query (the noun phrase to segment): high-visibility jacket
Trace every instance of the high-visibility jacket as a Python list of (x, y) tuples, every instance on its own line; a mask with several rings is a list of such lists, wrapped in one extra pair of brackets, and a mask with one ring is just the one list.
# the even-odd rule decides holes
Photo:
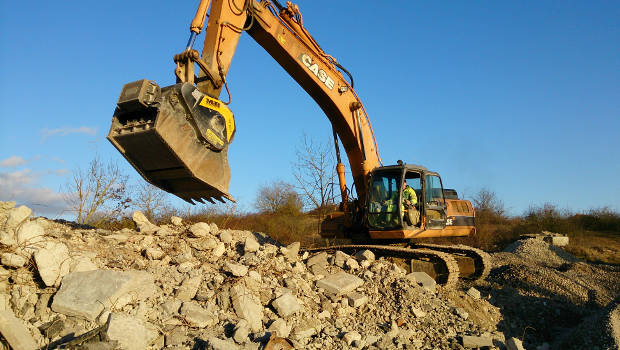
[(414, 205), (417, 204), (417, 196), (415, 190), (413, 189), (409, 186), (408, 186), (403, 190), (402, 195), (403, 202), (404, 204), (405, 200), (409, 200), (413, 206)]

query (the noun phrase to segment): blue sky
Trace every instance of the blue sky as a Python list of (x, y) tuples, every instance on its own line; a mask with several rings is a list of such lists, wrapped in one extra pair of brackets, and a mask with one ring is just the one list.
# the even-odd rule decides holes
[[(298, 1), (306, 26), (324, 49), (355, 75), (355, 86), (372, 120), (384, 165), (401, 160), (426, 166), (441, 173), (445, 185), (469, 197), (484, 187), (494, 190), (512, 214), (520, 214), (529, 206), (547, 202), (577, 211), (606, 205), (620, 211), (620, 81), (620, 3), (616, 1), (480, 1), (476, 2), (400, 1)], [(172, 56), (184, 48), (197, 1), (95, 1), (0, 1), (0, 41), (0, 200), (12, 200), (32, 206), (37, 214), (54, 216), (62, 212), (62, 186), (76, 167), (86, 166), (95, 153), (119, 163), (138, 181), (136, 173), (105, 138), (122, 84), (143, 78), (154, 79), (162, 86), (174, 83)], [(330, 123), (314, 102), (247, 34), (242, 37), (228, 75), (233, 101), (230, 107), (236, 115), (237, 132), (228, 157), (232, 168), (231, 191), (241, 209), (252, 210), (257, 187), (275, 180), (293, 181), (291, 165), (303, 134), (326, 141), (331, 137)]]

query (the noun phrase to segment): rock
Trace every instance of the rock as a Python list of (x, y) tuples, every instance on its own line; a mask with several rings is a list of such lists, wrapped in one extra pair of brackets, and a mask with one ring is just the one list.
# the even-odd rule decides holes
[(191, 301), (189, 302), (183, 302), (180, 310), (180, 314), (185, 317), (185, 320), (189, 322), (193, 326), (200, 328), (208, 327), (213, 325), (217, 323), (218, 321), (217, 315), (203, 308), (196, 302)]
[(490, 337), (482, 336), (466, 336), (466, 335), (462, 337), (462, 342), (464, 347), (469, 348), (473, 348), (492, 347), (493, 345), (492, 339)]
[(171, 331), (165, 335), (165, 345), (168, 346), (174, 346), (183, 345), (185, 342), (190, 340), (190, 339), (187, 335), (187, 330), (182, 327), (176, 327)]
[(422, 286), (422, 287), (430, 292), (435, 292), (436, 287), (436, 283), (434, 279), (424, 272), (413, 272), (409, 274), (404, 277), (408, 279), (414, 283), (416, 283)]
[(354, 258), (349, 258), (345, 263), (346, 266), (351, 270), (356, 270), (360, 267), (357, 261), (358, 260), (352, 259)]
[(213, 235), (218, 235), (220, 230), (219, 231), (218, 225), (212, 222), (212, 223), (209, 224), (210, 228), (210, 233)]
[(229, 244), (232, 242), (232, 234), (228, 231), (224, 230), (226, 231), (222, 231), (219, 236), (220, 240), (224, 243)]
[(426, 316), (427, 314), (426, 312), (417, 308), (413, 307), (411, 308), (412, 312), (416, 318), (422, 318)]
[(34, 257), (40, 277), (47, 286), (58, 286), (62, 278), (69, 273), (71, 260), (70, 260), (68, 248), (65, 244), (53, 241), (46, 241), (43, 247), (34, 253)]
[(481, 297), (481, 293), (476, 289), (474, 287), (470, 287), (467, 291), (467, 295), (468, 295), (472, 298), (476, 300), (480, 299)]
[(257, 252), (260, 247), (259, 243), (258, 243), (254, 237), (248, 236), (245, 241), (244, 247), (244, 251), (245, 253), (252, 252)]
[(12, 310), (0, 311), (0, 333), (8, 343), (13, 350), (34, 350), (39, 348), (39, 347), (30, 333), (22, 321), (16, 318)]
[(23, 205), (16, 208), (11, 209), (8, 214), (6, 222), (4, 226), (6, 230), (12, 231), (28, 218), (32, 214), (32, 210)]
[(183, 222), (182, 218), (175, 216), (171, 216), (170, 220), (173, 225), (177, 226), (181, 226), (183, 223)]
[(182, 304), (182, 301), (177, 299), (171, 299), (162, 304), (161, 307), (163, 311), (170, 315), (174, 315), (178, 314)]
[(245, 266), (240, 264), (236, 264), (228, 262), (226, 262), (223, 269), (224, 271), (228, 272), (234, 276), (241, 277), (246, 275), (248, 271), (248, 267)]
[(109, 308), (113, 305), (117, 308), (121, 307), (132, 301), (139, 301), (151, 296), (156, 291), (152, 276), (147, 272), (135, 271), (95, 270), (91, 271), (70, 273), (63, 278), (60, 288), (53, 298), (52, 310), (70, 316), (78, 316), (94, 321), (104, 308)]
[(226, 251), (225, 245), (223, 242), (219, 242), (213, 250), (211, 251), (210, 256), (213, 258), (218, 258), (222, 256)]
[(18, 229), (16, 237), (18, 245), (27, 247), (31, 247), (35, 243), (39, 242), (43, 240), (42, 236), (46, 235), (45, 234), (43, 227), (34, 221), (30, 221), (25, 223)]
[(287, 317), (291, 315), (300, 310), (300, 306), (296, 297), (288, 293), (275, 299), (272, 303), (273, 306), (276, 310), (279, 316), (283, 317)]
[(510, 337), (506, 342), (506, 344), (507, 350), (525, 350), (521, 341), (522, 340), (516, 339), (518, 338)]
[(157, 248), (147, 248), (144, 250), (144, 254), (148, 259), (153, 260), (159, 260), (163, 258), (165, 254), (161, 249)]
[(71, 260), (70, 265), (70, 272), (78, 272), (93, 271), (98, 269), (98, 268), (88, 257), (84, 256), (82, 256)]
[(211, 337), (208, 339), (209, 349), (216, 350), (236, 350), (239, 348), (236, 344), (229, 340), (225, 340), (215, 337)]
[(458, 307), (457, 307), (453, 309), (453, 313), (463, 319), (463, 320), (467, 320), (469, 316), (465, 309)]
[(268, 331), (270, 331), (275, 334), (279, 337), (281, 337), (285, 338), (289, 336), (291, 330), (290, 326), (288, 326), (285, 320), (281, 318), (277, 318), (276, 320), (272, 322), (268, 329)]
[(145, 234), (152, 234), (156, 232), (159, 228), (155, 225), (151, 223), (141, 211), (134, 211), (132, 217), (133, 220), (136, 226), (137, 231), (142, 233)]
[(24, 266), (26, 264), (27, 260), (27, 259), (20, 255), (11, 253), (2, 253), (0, 262), (1, 261), (2, 265), (9, 267), (19, 268)]
[(294, 242), (285, 247), (282, 247), (281, 250), (282, 254), (290, 261), (295, 261), (298, 257), (300, 246), (300, 242)]
[(365, 250), (358, 252), (355, 256), (358, 260), (362, 261), (366, 260), (371, 262), (375, 260), (375, 256), (373, 252), (369, 250)]
[(17, 241), (14, 234), (7, 232), (3, 230), (0, 230), (0, 244), (10, 247), (18, 246), (17, 245)]
[(241, 344), (246, 342), (249, 341), (248, 334), (249, 336), (249, 329), (247, 321), (246, 321), (242, 319), (236, 326), (234, 330), (234, 333), (233, 338), (236, 342)]
[(230, 292), (233, 307), (238, 317), (245, 319), (248, 323), (252, 331), (257, 332), (262, 329), (263, 307), (254, 295), (241, 283), (238, 283), (231, 287)]
[(170, 225), (161, 225), (157, 230), (156, 235), (159, 236), (168, 236), (173, 234), (175, 232), (168, 226)]
[(197, 238), (204, 237), (210, 234), (210, 226), (206, 223), (202, 222), (198, 222), (198, 223), (191, 225), (189, 229), (191, 238), (192, 237), (196, 237)]
[(341, 268), (343, 268), (345, 263), (350, 257), (350, 256), (341, 251), (336, 251), (334, 255), (333, 262), (333, 264)]
[(356, 308), (361, 306), (367, 303), (369, 298), (365, 295), (356, 292), (352, 292), (352, 293), (347, 294), (347, 297), (349, 305)]
[(176, 298), (183, 301), (189, 301), (194, 298), (197, 292), (202, 281), (202, 276), (197, 276), (195, 277), (187, 278), (183, 281), (181, 285), (177, 290), (176, 294)]
[(343, 340), (350, 346), (354, 341), (358, 341), (361, 340), (361, 336), (358, 332), (352, 331), (354, 332), (348, 332), (343, 336)]
[(325, 276), (329, 275), (329, 274), (325, 267), (323, 266), (319, 263), (315, 264), (310, 266), (310, 271), (316, 276), (321, 276), (325, 277)]
[(111, 313), (109, 316), (109, 325), (106, 333), (110, 340), (117, 341), (120, 345), (122, 349), (133, 350), (140, 350), (145, 349), (158, 337), (158, 332), (154, 326), (147, 322), (135, 317), (118, 313)]
[(306, 265), (309, 267), (316, 265), (318, 265), (324, 268), (327, 264), (327, 253), (325, 252), (321, 252), (311, 257), (307, 260)]
[(337, 295), (341, 295), (351, 291), (364, 284), (363, 280), (353, 275), (349, 274), (345, 272), (340, 272), (329, 276), (316, 282), (316, 287), (325, 289), (328, 292)]

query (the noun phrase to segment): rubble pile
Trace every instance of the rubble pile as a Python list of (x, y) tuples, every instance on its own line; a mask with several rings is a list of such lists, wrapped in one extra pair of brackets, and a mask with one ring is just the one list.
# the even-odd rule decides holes
[[(600, 311), (613, 297), (614, 281), (586, 280), (584, 275), (595, 275), (598, 268), (559, 256), (551, 258), (530, 243), (520, 243), (510, 252), (494, 254), (497, 266), (488, 281), (449, 289), (438, 286), (425, 273), (404, 271), (399, 263), (384, 258), (378, 259), (367, 249), (350, 256), (340, 251), (312, 253), (300, 251), (299, 242), (285, 246), (260, 233), (223, 229), (212, 223), (186, 223), (174, 216), (168, 224), (154, 225), (139, 211), (132, 216), (137, 228), (114, 231), (81, 227), (75, 224), (31, 217), (31, 210), (11, 202), (0, 203), (0, 348), (27, 349), (53, 348), (121, 349), (261, 349), (270, 344), (271, 348), (324, 349), (523, 349), (522, 332), (537, 318), (551, 322), (590, 305)], [(611, 308), (600, 319), (617, 328), (618, 308)], [(544, 337), (533, 339), (525, 335), (525, 346), (548, 346)], [(544, 303), (558, 303), (558, 314), (547, 315), (549, 309), (535, 308)], [(580, 276), (585, 280), (568, 288), (569, 280)], [(533, 275), (549, 279), (543, 287)], [(549, 327), (553, 340), (562, 338)], [(536, 266), (533, 256), (546, 259)], [(584, 326), (581, 332), (586, 335), (590, 329)]]
[[(186, 224), (179, 218), (173, 217), (170, 224), (158, 226), (149, 222), (139, 211), (133, 214), (136, 230), (125, 229), (118, 231), (79, 228), (40, 218), (30, 219), (31, 211), (23, 206), (15, 208), (13, 203), (1, 203), (0, 218), (2, 250), (0, 276), (3, 280), (0, 292), (0, 330), (6, 343), (17, 349), (81, 346), (94, 349), (199, 348), (228, 349), (262, 348), (272, 337), (280, 337), (295, 348), (320, 349), (368, 348), (449, 349), (499, 344), (506, 339), (495, 327), (500, 318), (499, 310), (478, 295), (475, 299), (462, 291), (444, 291), (423, 273), (408, 274), (394, 263), (384, 259), (376, 259), (371, 251), (362, 251), (352, 257), (341, 252), (311, 254), (299, 252), (299, 243), (283, 246), (264, 235), (247, 231), (221, 230), (213, 223)], [(474, 315), (472, 308), (485, 309), (484, 313)]]
[(503, 252), (492, 254), (494, 268), (484, 283), (480, 283), (477, 288), (491, 296), (490, 302), (500, 307), (503, 320), (498, 326), (506, 335), (523, 337), (526, 348), (579, 349), (617, 349), (620, 345), (620, 267), (601, 264), (592, 264), (584, 262), (554, 245), (539, 239), (524, 239), (512, 243)]

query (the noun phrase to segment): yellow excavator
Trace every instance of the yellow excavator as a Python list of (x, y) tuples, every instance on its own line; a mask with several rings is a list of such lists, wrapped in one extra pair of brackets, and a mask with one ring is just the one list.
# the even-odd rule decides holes
[[(246, 32), (273, 57), (318, 104), (331, 122), (335, 147), (341, 202), (338, 210), (327, 216), (322, 225), (322, 236), (354, 238), (354, 244), (326, 248), (353, 252), (362, 249), (370, 249), (379, 255), (395, 256), (410, 260), (412, 269), (426, 271), (442, 283), (448, 285), (454, 283), (460, 275), (475, 278), (484, 278), (489, 270), (485, 252), (466, 246), (452, 246), (412, 243), (415, 238), (465, 236), (475, 233), (473, 205), (468, 201), (459, 199), (448, 190), (444, 190), (440, 175), (422, 166), (402, 163), (386, 166), (382, 164), (370, 120), (360, 99), (353, 88), (353, 77), (334, 57), (324, 52), (305, 27), (298, 6), (288, 1), (284, 7), (276, 0), (202, 0), (190, 27), (190, 37), (184, 51), (174, 56), (176, 84), (162, 88), (154, 81), (143, 79), (123, 85), (107, 138), (148, 182), (191, 203), (235, 200), (228, 192), (230, 173), (227, 151), (234, 138), (236, 127), (233, 113), (219, 97), (224, 88), (230, 98), (226, 77), (240, 36)], [(353, 178), (356, 197), (346, 183), (344, 166), (340, 152), (340, 142), (346, 153)], [(209, 11), (202, 54), (193, 49), (197, 35), (201, 32)]]

